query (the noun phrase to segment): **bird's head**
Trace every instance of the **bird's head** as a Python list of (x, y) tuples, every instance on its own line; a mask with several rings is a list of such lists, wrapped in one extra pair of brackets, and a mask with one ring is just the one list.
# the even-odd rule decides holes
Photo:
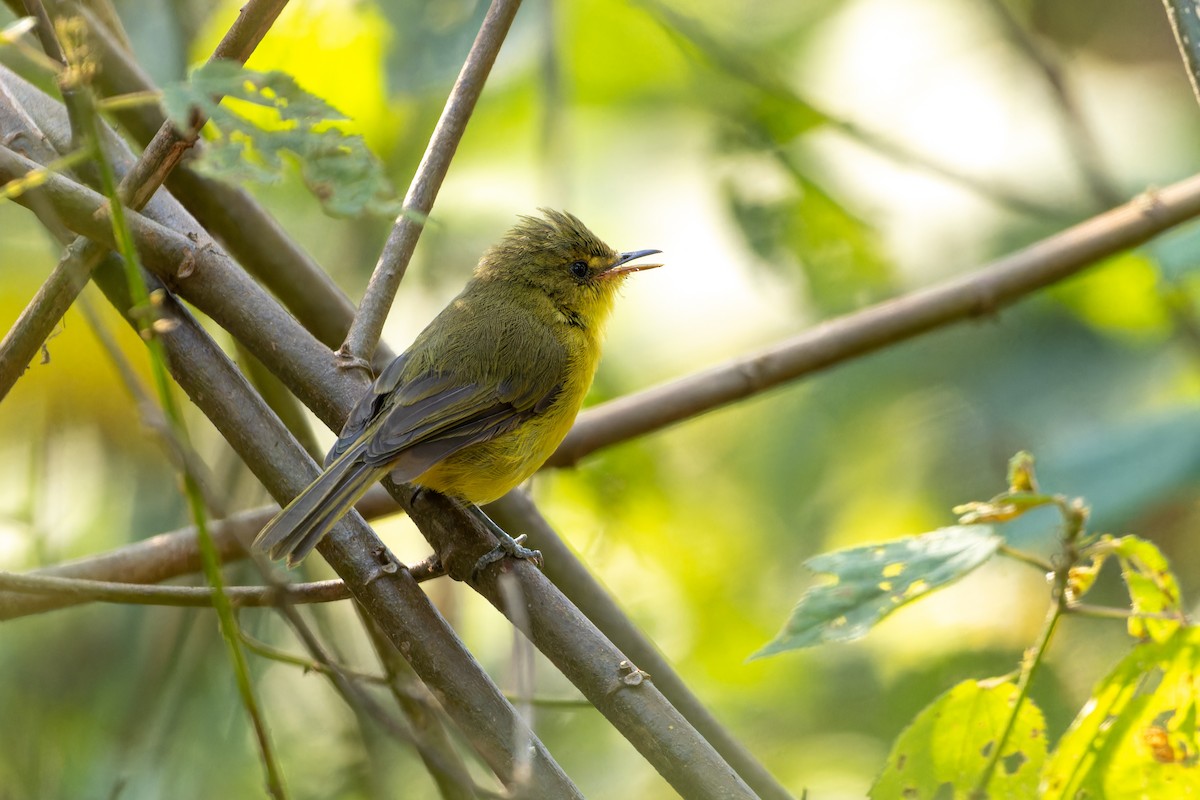
[(649, 250), (618, 252), (603, 242), (576, 217), (566, 212), (542, 209), (542, 217), (523, 216), (498, 244), (485, 253), (476, 272), (478, 279), (511, 282), (544, 293), (560, 309), (578, 316), (582, 324), (601, 324), (610, 310), (618, 290), (627, 276), (635, 272), (655, 268), (662, 264), (634, 264), (635, 260), (661, 251)]

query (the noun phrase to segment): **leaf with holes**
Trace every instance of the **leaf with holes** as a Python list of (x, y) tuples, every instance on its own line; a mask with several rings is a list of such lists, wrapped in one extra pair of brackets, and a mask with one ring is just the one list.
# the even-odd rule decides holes
[[(869, 792), (873, 800), (900, 798), (907, 800), (934, 800), (970, 797), (1002, 736), (1018, 691), (1012, 682), (979, 681), (971, 680), (960, 683), (923, 710), (896, 740), (888, 757), (886, 767)], [(1039, 775), (1046, 757), (1046, 744), (1043, 714), (1033, 703), (1027, 700), (1022, 703), (990, 780), (985, 788), (988, 800), (1023, 800), (1034, 797)]]
[[(1167, 560), (1156, 545), (1139, 537), (1130, 535), (1117, 538), (1107, 538), (1101, 541), (1100, 547), (1114, 553), (1119, 560), (1134, 612), (1144, 614), (1182, 615), (1180, 588)], [(1181, 625), (1180, 619), (1159, 619), (1135, 616), (1128, 620), (1129, 635), (1141, 639), (1149, 638), (1162, 643), (1174, 635)]]
[[(197, 167), (209, 175), (237, 182), (273, 182), (279, 180), (294, 160), (306, 185), (331, 215), (348, 217), (370, 214), (396, 216), (402, 208), (381, 167), (360, 136), (347, 134), (332, 124), (347, 118), (322, 99), (303, 90), (290, 75), (280, 72), (256, 72), (227, 61), (216, 61), (196, 69), (188, 82), (165, 88), (163, 101), (174, 125), (187, 130), (193, 107), (209, 117), (208, 137)], [(224, 95), (228, 102), (214, 103), (214, 96)]]
[(881, 544), (857, 547), (820, 555), (805, 562), (811, 570), (833, 575), (837, 582), (812, 588), (801, 598), (785, 627), (775, 639), (751, 657), (755, 658), (830, 641), (847, 641), (861, 637), (877, 622), (898, 608), (969, 573), (993, 555), (1004, 540), (989, 526), (974, 525), (950, 527)]
[(1200, 683), (1200, 628), (1179, 628), (1169, 639), (1140, 644), (1099, 683), (1073, 723), (1060, 740), (1043, 773), (1040, 789), (1042, 800), (1072, 800), (1076, 798), (1177, 798), (1200, 797), (1200, 744), (1198, 740), (1197, 687)]

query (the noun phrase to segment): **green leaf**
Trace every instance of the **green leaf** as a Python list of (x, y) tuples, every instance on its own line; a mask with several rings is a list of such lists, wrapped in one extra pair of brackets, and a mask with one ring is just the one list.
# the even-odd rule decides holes
[[(959, 684), (924, 709), (894, 743), (885, 768), (870, 791), (870, 797), (879, 800), (898, 798), (909, 800), (968, 798), (1002, 734), (1019, 689), (1013, 683), (969, 680)], [(997, 767), (987, 787), (987, 800), (1023, 800), (1034, 797), (1039, 774), (1047, 755), (1043, 715), (1036, 705), (1027, 700), (1021, 705)]]
[(1161, 643), (1174, 635), (1181, 625), (1182, 613), (1180, 588), (1168, 562), (1156, 545), (1144, 539), (1131, 535), (1118, 538), (1105, 537), (1097, 546), (1098, 550), (1111, 552), (1118, 557), (1130, 596), (1133, 610), (1137, 613), (1170, 614), (1180, 615), (1180, 619), (1154, 619), (1132, 616), (1127, 623), (1130, 635), (1140, 639), (1150, 638)]
[(820, 555), (808, 560), (805, 564), (812, 570), (833, 575), (837, 583), (811, 588), (800, 600), (783, 630), (775, 639), (751, 657), (756, 658), (823, 642), (852, 640), (863, 636), (869, 628), (896, 609), (967, 574), (993, 555), (1003, 540), (988, 526), (955, 526), (882, 544), (857, 547)]
[[(805, 175), (787, 157), (777, 157), (792, 187), (780, 198), (762, 198), (762, 187), (754, 179), (755, 172), (734, 176), (725, 182), (724, 191), (729, 210), (748, 244), (765, 263), (777, 269), (797, 268), (803, 276), (808, 298), (825, 313), (839, 313), (890, 295), (894, 291), (892, 269), (880, 248), (877, 235), (870, 225), (856, 216), (821, 186)], [(761, 146), (769, 150), (770, 145), (763, 139)]]
[(1042, 800), (1073, 800), (1077, 798), (1173, 798), (1200, 797), (1200, 766), (1197, 762), (1197, 673), (1200, 669), (1200, 629), (1181, 628), (1169, 639), (1137, 645), (1094, 689), (1092, 696), (1060, 741), (1045, 768), (1041, 783)]
[[(395, 217), (402, 207), (379, 164), (360, 136), (346, 134), (330, 124), (347, 118), (324, 100), (303, 90), (289, 75), (276, 71), (262, 73), (246, 69), (233, 62), (215, 61), (196, 69), (189, 82), (164, 89), (164, 104), (173, 123), (184, 130), (190, 126), (191, 109), (197, 108), (207, 116), (213, 136), (207, 139), (198, 167), (207, 174), (236, 182), (274, 182), (281, 177), (291, 161), (298, 162), (303, 181), (331, 215), (350, 217), (369, 213)], [(244, 115), (225, 103), (213, 102), (220, 95), (243, 104)]]

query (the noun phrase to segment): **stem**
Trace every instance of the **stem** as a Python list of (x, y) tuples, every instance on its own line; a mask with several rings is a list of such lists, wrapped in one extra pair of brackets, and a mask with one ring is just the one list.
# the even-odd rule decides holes
[(1031, 566), (1039, 570), (1042, 574), (1047, 575), (1054, 572), (1055, 568), (1050, 562), (1035, 555), (1018, 550), (1002, 544), (998, 549), (999, 554), (1020, 562)]
[[(100, 125), (93, 106), (81, 102), (84, 111), (81, 121), (90, 139), (103, 193), (108, 199), (113, 234), (124, 264), (129, 293), (150, 353), (151, 370), (162, 407), (172, 433), (181, 447), (190, 451), (186, 426), (167, 372), (165, 351), (156, 331), (156, 321), (149, 318), (151, 297), (144, 279), (132, 232), (127, 221), (113, 168), (100, 147)], [(182, 478), (188, 506), (197, 530), (205, 576), (214, 591), (212, 597), (242, 703), (252, 723), (265, 773), (270, 794), (279, 800), (287, 797), (282, 774), (254, 690), (245, 656), (240, 646), (239, 629), (229, 597), (224, 594), (220, 559), (208, 528), (208, 517), (198, 482), (184, 460)]]
[(497, 55), (520, 5), (520, 0), (493, 0), (444, 108), (404, 200), (403, 209), (386, 242), (340, 352), (351, 361), (364, 362), (369, 361), (379, 340), (388, 313), (445, 176)]
[[(69, 598), (76, 601), (90, 600), (126, 604), (201, 607), (212, 607), (218, 591), (211, 587), (177, 586), (156, 586), (33, 574), (19, 574), (0, 571), (0, 589)], [(342, 581), (337, 579), (287, 585), (283, 587), (259, 586), (227, 586), (221, 591), (235, 607), (273, 606), (281, 602), (300, 604), (332, 602), (350, 598), (350, 593)]]
[[(1065, 603), (1060, 599), (1051, 608), (1038, 641), (1032, 653), (1025, 659), (1017, 685), (1017, 696), (1003, 730), (970, 796), (974, 798), (986, 798), (988, 785), (1002, 756), (1008, 739), (1016, 723), (1020, 709), (1028, 694), (1029, 686), (1038, 668), (1041, 664), (1055, 629), (1065, 610)], [(1063, 580), (1067, 574), (1063, 571)]]

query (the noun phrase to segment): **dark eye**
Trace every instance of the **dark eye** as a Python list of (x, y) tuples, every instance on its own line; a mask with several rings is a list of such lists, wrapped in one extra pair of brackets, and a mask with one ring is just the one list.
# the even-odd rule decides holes
[(581, 279), (587, 277), (589, 270), (589, 266), (585, 261), (579, 260), (570, 264), (569, 269), (572, 274), (577, 278)]

